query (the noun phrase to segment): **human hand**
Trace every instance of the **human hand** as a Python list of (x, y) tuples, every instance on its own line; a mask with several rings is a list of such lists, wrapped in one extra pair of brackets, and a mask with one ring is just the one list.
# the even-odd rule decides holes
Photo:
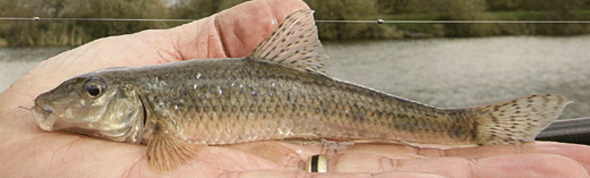
[[(157, 175), (148, 168), (145, 153), (145, 146), (115, 142), (62, 133), (41, 131), (30, 112), (17, 106), (31, 107), (37, 95), (53, 88), (68, 78), (99, 69), (120, 66), (143, 66), (183, 60), (205, 58), (243, 57), (252, 52), (259, 42), (275, 28), (282, 19), (292, 12), (307, 7), (302, 1), (294, 0), (279, 1), (260, 0), (245, 3), (211, 17), (167, 30), (152, 30), (133, 34), (101, 39), (63, 53), (41, 63), (15, 82), (10, 88), (0, 94), (0, 163), (0, 177), (45, 177), (49, 176), (78, 177), (150, 176)], [(311, 174), (318, 177), (342, 177), (381, 176), (385, 177), (432, 176), (467, 177), (480, 175), (494, 177), (505, 175), (535, 173), (565, 176), (582, 174), (587, 175), (589, 148), (585, 146), (553, 143), (532, 143), (518, 146), (500, 146), (450, 149), (445, 151), (398, 145), (361, 144), (337, 151), (329, 151), (329, 174)], [(322, 152), (320, 146), (308, 146), (279, 142), (257, 142), (225, 146), (211, 146), (200, 151), (198, 156), (187, 165), (164, 175), (175, 176), (210, 177), (223, 175), (249, 177), (305, 176), (302, 163), (312, 155)]]

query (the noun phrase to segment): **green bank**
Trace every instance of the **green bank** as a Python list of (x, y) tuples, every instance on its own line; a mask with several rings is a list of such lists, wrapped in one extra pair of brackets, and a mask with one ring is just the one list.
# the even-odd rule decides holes
[[(378, 19), (391, 20), (532, 20), (536, 21), (559, 20), (585, 21), (590, 20), (590, 0), (421, 0), (341, 0), (337, 1), (305, 0), (315, 12), (316, 19), (327, 20), (374, 20)], [(102, 0), (25, 0), (16, 2), (0, 1), (0, 13), (1, 17), (90, 18), (116, 18), (135, 19), (158, 18), (181, 19), (199, 19), (244, 2), (244, 0), (181, 0), (177, 1), (161, 0), (140, 0), (136, 1)], [(425, 24), (405, 23), (388, 24), (366, 23), (317, 23), (322, 40), (390, 39), (437, 37), (475, 37), (505, 35), (574, 35), (590, 33), (590, 24), (577, 23), (565, 24), (513, 24), (509, 23), (487, 24)], [(167, 28), (183, 24), (179, 22), (145, 22), (129, 21), (123, 22), (101, 21), (29, 21), (0, 21), (0, 46), (77, 46), (101, 37), (132, 33), (147, 29)]]

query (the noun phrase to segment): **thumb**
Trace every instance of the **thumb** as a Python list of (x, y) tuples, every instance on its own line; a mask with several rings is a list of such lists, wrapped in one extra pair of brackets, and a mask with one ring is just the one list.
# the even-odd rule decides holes
[(287, 16), (293, 12), (302, 9), (310, 9), (302, 0), (256, 0), (243, 3), (209, 17), (177, 27), (168, 30), (169, 35), (173, 43), (176, 47), (181, 60), (204, 58), (244, 57), (250, 54), (261, 41), (277, 27), (280, 22)]

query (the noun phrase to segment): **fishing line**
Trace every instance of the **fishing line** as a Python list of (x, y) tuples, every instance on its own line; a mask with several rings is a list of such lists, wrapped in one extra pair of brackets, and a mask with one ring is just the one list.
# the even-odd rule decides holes
[[(590, 24), (590, 21), (568, 20), (389, 20), (377, 19), (375, 20), (316, 20), (316, 23), (366, 23), (389, 24)], [(0, 17), (0, 21), (110, 21), (115, 22), (119, 21), (126, 22), (187, 22), (194, 21), (197, 19), (137, 19), (115, 18), (61, 18), (21, 17)]]
[(161, 21), (164, 22), (185, 22), (196, 21), (193, 19), (136, 19), (114, 18), (51, 18), (31, 17), (33, 18), (25, 17), (0, 17), (0, 20), (9, 21), (121, 21), (134, 22), (132, 21), (141, 22)]
[(388, 20), (379, 19), (375, 20), (316, 20), (316, 22), (321, 23), (373, 23), (382, 24), (386, 23), (395, 24), (451, 24), (503, 24), (501, 23), (508, 24), (590, 24), (590, 21), (577, 21), (561, 20), (557, 21), (553, 20), (541, 21), (534, 21), (512, 20)]

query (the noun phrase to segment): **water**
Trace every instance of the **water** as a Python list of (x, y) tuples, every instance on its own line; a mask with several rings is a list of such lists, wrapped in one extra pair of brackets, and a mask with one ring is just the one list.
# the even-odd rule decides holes
[[(347, 43), (325, 43), (326, 53), (332, 58), (326, 61), (328, 75), (370, 87), (409, 99), (442, 108), (460, 108), (488, 104), (527, 95), (539, 93), (548, 93), (564, 95), (576, 102), (567, 107), (561, 118), (571, 118), (590, 117), (590, 62), (590, 36), (578, 36), (574, 37), (502, 37), (451, 39), (430, 39), (395, 41), (362, 41)], [(21, 75), (37, 63), (68, 48), (33, 48), (23, 49), (5, 48), (0, 50), (0, 92)]]
[(536, 93), (548, 93), (564, 95), (576, 102), (569, 105), (560, 118), (590, 117), (590, 36), (578, 36), (576, 37), (501, 37), (454, 39), (437, 39), (394, 41), (374, 41), (333, 44), (325, 44), (326, 51), (331, 58), (327, 63), (329, 73), (333, 76), (367, 86), (412, 100), (443, 108), (460, 108), (488, 104)]
[(66, 47), (44, 47), (40, 48), (36, 47), (34, 48), (28, 47), (26, 48), (0, 48), (0, 92), (8, 88), (12, 82), (13, 82), (21, 76), (40, 62), (52, 56), (54, 56), (64, 51), (70, 49)]

